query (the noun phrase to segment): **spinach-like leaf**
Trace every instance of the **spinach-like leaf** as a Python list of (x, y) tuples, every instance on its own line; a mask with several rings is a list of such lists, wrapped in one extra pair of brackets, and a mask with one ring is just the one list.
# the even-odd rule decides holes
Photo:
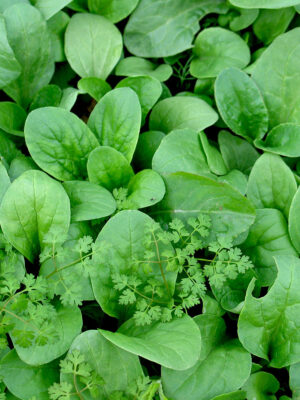
[(165, 136), (165, 134), (159, 131), (148, 131), (139, 135), (139, 137), (133, 160), (134, 164), (138, 166), (139, 169), (147, 169), (152, 167), (152, 159), (162, 140)]
[(200, 330), (202, 338), (203, 347), (202, 347), (199, 361), (191, 368), (184, 371), (174, 371), (163, 367), (162, 372), (163, 387), (166, 395), (175, 400), (210, 400), (219, 395), (234, 391), (240, 388), (250, 375), (251, 365), (251, 357), (249, 353), (243, 349), (238, 340), (234, 340), (223, 343), (225, 330), (225, 325), (222, 319), (218, 317), (210, 315), (203, 315), (193, 318)]
[(162, 92), (162, 87), (159, 81), (153, 77), (149, 76), (139, 76), (135, 77), (129, 77), (124, 79), (117, 84), (116, 88), (123, 87), (128, 87), (134, 90), (138, 96), (141, 107), (142, 115), (142, 126), (145, 122), (146, 116), (160, 97)]
[(172, 67), (167, 64), (161, 64), (157, 65), (150, 61), (139, 57), (126, 57), (120, 61), (116, 67), (115, 72), (116, 76), (126, 76), (130, 77), (137, 76), (150, 76), (157, 79), (162, 82), (168, 80), (172, 74)]
[(141, 171), (131, 178), (128, 185), (128, 196), (127, 198), (130, 203), (137, 208), (143, 208), (148, 207), (157, 203), (163, 199), (165, 192), (165, 187), (164, 182), (160, 175), (156, 172), (150, 169), (145, 170)]
[(160, 300), (166, 299), (169, 295), (173, 293), (177, 274), (174, 272), (166, 271), (167, 262), (159, 262), (161, 252), (166, 251), (173, 252), (173, 247), (169, 244), (159, 244), (158, 249), (153, 242), (151, 249), (155, 254), (149, 261), (152, 270), (148, 273), (144, 271), (143, 265), (135, 266), (136, 260), (143, 260), (145, 249), (144, 237), (147, 226), (153, 221), (148, 215), (138, 211), (132, 210), (126, 210), (118, 213), (108, 221), (99, 234), (96, 240), (95, 244), (108, 243), (110, 247), (105, 254), (101, 257), (100, 266), (94, 267), (91, 273), (92, 284), (96, 300), (98, 301), (104, 311), (109, 315), (117, 317), (124, 317), (124, 307), (127, 313), (132, 314), (129, 305), (127, 309), (119, 303), (119, 293), (115, 286), (112, 278), (114, 273), (129, 275), (133, 274), (142, 281), (144, 285), (148, 284), (149, 279), (155, 279), (162, 283), (165, 282), (170, 293), (166, 292)]
[(250, 257), (256, 269), (256, 273), (259, 279), (259, 283), (263, 286), (268, 286), (272, 284), (276, 278), (277, 270), (274, 259), (274, 256), (281, 255), (291, 255), (298, 256), (292, 244), (290, 239), (286, 220), (283, 215), (279, 210), (268, 208), (270, 209), (261, 209), (257, 210), (256, 220), (250, 229), (249, 234), (246, 240), (241, 246), (242, 251)]
[(232, 187), (226, 184), (217, 182), (209, 178), (188, 173), (181, 172), (165, 175), (166, 194), (163, 200), (151, 210), (150, 215), (161, 220), (169, 220), (174, 217), (188, 220), (187, 219), (192, 216), (197, 216), (200, 212), (209, 215), (212, 221), (212, 237), (207, 238), (208, 241), (214, 240), (213, 236), (221, 234), (226, 234), (234, 238), (248, 230), (254, 221), (255, 217), (255, 211), (251, 203)]
[(89, 153), (94, 149), (99, 146), (97, 139), (87, 126), (74, 114), (66, 110), (54, 107), (46, 107), (37, 109), (31, 112), (28, 117), (25, 124), (25, 139), (30, 153), (35, 162), (45, 171), (60, 180), (69, 180), (87, 177), (86, 165)]
[(2, 162), (0, 164), (0, 205), (1, 205), (3, 197), (10, 185), (11, 184), (10, 177), (9, 177), (6, 169)]
[(0, 50), (1, 54), (0, 59), (0, 87), (2, 88), (8, 85), (13, 81), (18, 78), (21, 72), (21, 67), (8, 41), (7, 34), (4, 17), (1, 14), (0, 19)]
[(141, 123), (141, 108), (137, 94), (131, 89), (127, 87), (115, 89), (109, 92), (101, 99), (92, 112), (88, 121), (88, 125), (98, 138), (101, 145), (113, 147), (120, 152), (131, 162), (137, 142)]
[(161, 0), (142, 0), (131, 16), (125, 30), (124, 42), (126, 46), (131, 53), (137, 56), (144, 57), (168, 57), (179, 53), (192, 47), (192, 42), (194, 34), (199, 30), (199, 25), (198, 20), (202, 18), (207, 14), (217, 12), (227, 12), (227, 6), (223, 0), (214, 0), (214, 2), (207, 0), (186, 0), (183, 2), (180, 0), (165, 0), (162, 7)]
[(201, 145), (202, 148), (206, 158), (207, 164), (211, 172), (217, 175), (225, 175), (228, 171), (221, 154), (217, 148), (212, 145), (211, 144), (208, 140), (208, 139), (204, 132), (200, 132), (199, 134)]
[[(49, 364), (37, 367), (29, 365), (22, 361), (18, 356), (15, 350), (11, 350), (0, 362), (0, 371), (3, 381), (9, 390), (20, 399), (28, 399), (34, 397), (38, 398), (40, 400), (48, 400), (48, 388), (59, 379), (58, 362), (53, 362)], [(29, 381), (31, 385), (27, 385)]]
[(200, 98), (195, 97), (175, 96), (177, 97), (172, 97), (162, 100), (155, 105), (150, 115), (149, 125), (151, 130), (158, 130), (167, 133), (176, 129), (180, 129), (189, 128), (198, 132), (214, 124), (218, 119), (218, 115), (210, 105)]
[(38, 8), (47, 20), (57, 13), (72, 1), (73, 0), (33, 0), (33, 2), (36, 8)]
[(254, 81), (244, 72), (236, 68), (229, 68), (222, 71), (217, 77), (215, 85), (215, 96), (218, 109), (224, 121), (230, 128), (233, 132), (250, 140), (257, 139), (261, 139), (267, 131), (268, 127), (268, 113), (261, 94)]
[(24, 136), (23, 131), (24, 123), (27, 115), (23, 108), (12, 102), (0, 102), (0, 129), (8, 133), (19, 136)]
[(247, 382), (243, 387), (247, 394), (247, 400), (276, 400), (276, 396), (274, 394), (279, 390), (280, 386), (279, 381), (271, 374), (263, 371), (259, 371), (251, 375)]
[(27, 107), (34, 97), (37, 92), (44, 86), (48, 84), (54, 72), (54, 57), (48, 28), (46, 22), (39, 11), (34, 7), (25, 3), (20, 3), (6, 9), (3, 15), (5, 20), (8, 41), (14, 53), (17, 60), (21, 66), (21, 73), (19, 77), (4, 88), (5, 92), (18, 103), (22, 106)]
[(299, 4), (299, 0), (272, 0), (271, 2), (268, 0), (229, 0), (231, 1), (229, 2), (238, 7), (245, 8), (254, 8), (273, 9), (287, 7)]
[(248, 198), (252, 201), (256, 208), (275, 208), (283, 212), (283, 214), (287, 217), (289, 213), (289, 209), (294, 195), (296, 193), (297, 187), (296, 181), (292, 172), (290, 169), (280, 157), (276, 155), (265, 153), (257, 160), (250, 174), (248, 183), (247, 194)]
[(33, 170), (25, 172), (13, 182), (6, 192), (3, 198), (0, 211), (0, 218), (2, 230), (7, 238), (17, 250), (32, 262), (39, 252), (44, 246), (43, 239), (50, 229), (57, 229), (62, 235), (68, 232), (70, 221), (70, 204), (68, 196), (61, 185), (42, 172)]
[(81, 181), (69, 181), (63, 183), (63, 186), (69, 196), (71, 205), (71, 221), (83, 221), (96, 219), (106, 217), (114, 213), (116, 207), (116, 203), (109, 191), (104, 188), (89, 182)]
[(228, 30), (218, 27), (211, 27), (213, 28), (208, 28), (199, 33), (195, 41), (195, 46), (193, 50), (196, 57), (192, 60), (190, 68), (190, 73), (197, 78), (207, 78), (216, 77), (224, 68), (231, 67), (243, 68), (248, 65), (250, 58), (250, 51), (248, 46), (244, 40), (237, 34)]
[(276, 37), (285, 32), (290, 23), (295, 15), (295, 11), (293, 7), (278, 9), (271, 10), (265, 9), (260, 11), (259, 17), (258, 17), (253, 26), (254, 34), (266, 45), (270, 44)]
[[(129, 353), (116, 346), (104, 337), (99, 331), (93, 330), (88, 330), (79, 335), (73, 342), (70, 348), (69, 352), (76, 350), (78, 350), (85, 360), (93, 369), (100, 376), (104, 379), (104, 385), (99, 386), (99, 398), (105, 398), (116, 391), (125, 391), (128, 385), (141, 376), (143, 376), (143, 372), (139, 360), (137, 356)], [(67, 381), (66, 379), (67, 375), (62, 374), (61, 381)], [(69, 382), (73, 384), (73, 379)], [(92, 397), (87, 397), (87, 399), (92, 399)]]
[(111, 147), (105, 146), (101, 146), (92, 151), (88, 159), (87, 165), (88, 175), (90, 182), (100, 185), (111, 191), (115, 188), (123, 187), (127, 187), (130, 180), (134, 175), (133, 170), (128, 161), (123, 154)]
[(3, 199), (0, 210), (0, 219), (2, 230), (7, 238), (13, 246), (32, 262), (43, 248), (45, 244), (43, 240), (46, 234), (51, 230), (57, 230), (63, 235), (68, 232), (70, 220), (70, 203), (67, 195), (60, 183), (55, 181), (41, 171), (29, 170), (24, 173), (12, 183), (6, 192)]
[(278, 270), (278, 274), (275, 282), (264, 297), (260, 298), (253, 297), (252, 292), (254, 288), (254, 280), (249, 286), (244, 305), (238, 323), (238, 332), (240, 340), (245, 348), (253, 354), (269, 361), (271, 367), (281, 368), (299, 362), (300, 358), (300, 337), (298, 328), (300, 321), (300, 295), (299, 291), (300, 279), (300, 264), (299, 259), (293, 256), (276, 256), (275, 259)]
[(130, 15), (137, 5), (139, 0), (88, 0), (88, 5), (90, 12), (102, 15), (114, 23), (118, 22)]
[(290, 209), (288, 221), (289, 221), (289, 233), (292, 241), (295, 247), (300, 254), (300, 229), (299, 225), (300, 207), (300, 190), (298, 189), (294, 197), (293, 197)]
[(79, 89), (81, 93), (87, 93), (98, 102), (105, 94), (111, 90), (111, 86), (105, 81), (99, 78), (91, 77), (87, 77), (89, 78), (83, 78), (78, 81), (78, 89)]
[(178, 318), (166, 323), (157, 322), (147, 327), (143, 326), (136, 326), (133, 320), (129, 320), (120, 327), (118, 331), (114, 333), (100, 329), (100, 333), (107, 339), (117, 346), (127, 351), (160, 364), (165, 367), (177, 370), (185, 370), (193, 366), (199, 358), (201, 345), (201, 335), (198, 327), (191, 317), (187, 316), (178, 319)]
[[(74, 339), (78, 336), (81, 331), (82, 325), (82, 317), (79, 308), (75, 306), (64, 306), (57, 302), (56, 301), (55, 306), (57, 313), (56, 317), (51, 322), (52, 328), (57, 334), (57, 338), (42, 346), (35, 343), (29, 347), (22, 347), (15, 343), (14, 342), (14, 337), (11, 335), (12, 340), (17, 353), (21, 360), (30, 365), (37, 366), (46, 364), (60, 357), (68, 350)], [(23, 322), (19, 321), (15, 324), (19, 328), (26, 331), (26, 326)]]
[(221, 153), (224, 161), (226, 165), (229, 170), (236, 169), (248, 175), (256, 161), (259, 157), (259, 154), (252, 145), (245, 140), (235, 136), (226, 131), (220, 131), (218, 136), (218, 140), (220, 148)]
[(300, 157), (300, 125), (289, 123), (283, 123), (273, 128), (268, 134), (265, 140), (255, 140), (254, 145), (258, 148), (268, 152), (277, 154), (288, 157)]
[(100, 15), (88, 14), (87, 13), (81, 14), (78, 13), (73, 15), (67, 28), (65, 36), (65, 51), (68, 62), (74, 71), (81, 77), (97, 77), (105, 80), (111, 72), (119, 60), (122, 52), (122, 37), (118, 29), (108, 20)]
[(291, 122), (296, 123), (300, 123), (300, 95), (297, 89), (300, 82), (300, 71), (299, 67), (300, 47), (300, 28), (296, 28), (275, 39), (273, 43), (266, 49), (260, 57), (256, 65), (252, 75), (254, 79), (261, 91), (269, 113), (269, 128), (272, 128), (282, 123)]
[(198, 133), (196, 131), (189, 129), (179, 129), (173, 131), (164, 137), (153, 157), (152, 164), (153, 169), (162, 174), (176, 172), (180, 171), (192, 173), (200, 175), (211, 176), (209, 168), (207, 164), (205, 155), (200, 145)]

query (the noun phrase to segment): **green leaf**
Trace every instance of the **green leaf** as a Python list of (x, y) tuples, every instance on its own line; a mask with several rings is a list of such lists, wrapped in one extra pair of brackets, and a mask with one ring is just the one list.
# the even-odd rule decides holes
[(8, 390), (16, 396), (21, 399), (27, 400), (35, 396), (40, 400), (48, 400), (48, 387), (50, 386), (59, 379), (58, 363), (54, 362), (43, 366), (34, 367), (23, 362), (18, 356), (15, 350), (11, 350), (0, 362), (0, 373), (6, 386), (7, 386)]
[(167, 396), (175, 400), (210, 400), (219, 395), (225, 394), (239, 389), (249, 376), (251, 369), (251, 357), (249, 353), (245, 351), (237, 340), (233, 340), (223, 343), (225, 328), (224, 322), (221, 318), (210, 315), (202, 315), (194, 318), (200, 330), (203, 344), (199, 361), (191, 368), (184, 371), (174, 371), (164, 368), (162, 370), (162, 378), (164, 391)]
[(22, 3), (30, 4), (29, 0), (2, 0), (0, 6), (0, 13), (2, 13), (8, 8), (15, 4)]
[(82, 93), (86, 93), (88, 94), (98, 102), (103, 96), (111, 90), (111, 86), (105, 81), (99, 78), (91, 77), (87, 78), (83, 78), (78, 81), (78, 88), (81, 92)]
[(272, 0), (272, 2), (269, 1), (271, 0), (230, 0), (230, 3), (238, 7), (245, 8), (258, 8), (273, 9), (287, 7), (299, 4), (299, 0)]
[(72, 87), (68, 87), (64, 89), (63, 88), (62, 97), (59, 106), (59, 107), (68, 110), (66, 111), (70, 111), (72, 109), (76, 102), (77, 98), (80, 93), (79, 90), (76, 89)]
[[(134, 260), (144, 260), (145, 244), (145, 232), (147, 227), (153, 220), (146, 214), (139, 211), (131, 210), (126, 210), (120, 212), (111, 218), (102, 229), (97, 238), (95, 244), (106, 243), (110, 245), (107, 254), (102, 255), (101, 260), (101, 268), (97, 265), (91, 273), (92, 285), (96, 299), (106, 314), (116, 317), (121, 317), (126, 313), (132, 314), (132, 310), (124, 308), (119, 302), (120, 296), (118, 290), (114, 286), (112, 276), (115, 273), (127, 275), (133, 275), (140, 279), (144, 286), (148, 283), (149, 279), (153, 278), (157, 279), (159, 283), (163, 284), (163, 279), (160, 268), (157, 262), (158, 258), (162, 252), (167, 251), (173, 253), (173, 249), (170, 243), (167, 244), (159, 243), (158, 248), (160, 254), (157, 254), (155, 243), (150, 246), (155, 255), (153, 263), (150, 259), (151, 272), (145, 273), (143, 264), (139, 264), (137, 268), (134, 264)], [(171, 295), (174, 291), (174, 287), (177, 273), (173, 272), (165, 272), (167, 263), (162, 261), (161, 264), (170, 293)], [(165, 289), (164, 297), (159, 300), (169, 299), (167, 290)]]
[(253, 297), (252, 293), (254, 286), (254, 280), (249, 286), (246, 297), (244, 306), (240, 315), (238, 326), (238, 333), (240, 340), (245, 348), (253, 354), (270, 361), (270, 367), (281, 368), (300, 361), (300, 337), (298, 328), (300, 321), (300, 295), (299, 291), (300, 279), (300, 264), (299, 259), (293, 256), (276, 256), (275, 260), (278, 270), (278, 274), (275, 282), (264, 297), (260, 298)]
[(141, 107), (142, 115), (142, 126), (145, 122), (146, 116), (160, 97), (162, 92), (162, 86), (158, 80), (150, 76), (138, 76), (136, 77), (129, 77), (124, 79), (117, 84), (116, 88), (123, 87), (128, 87), (134, 90), (138, 96)]
[(289, 369), (290, 381), (289, 380), (290, 386), (290, 388), (293, 394), (293, 397), (295, 397), (295, 400), (300, 394), (300, 378), (299, 380), (300, 374), (300, 363), (296, 363), (296, 364), (291, 365)]
[[(130, 384), (139, 377), (144, 375), (138, 358), (138, 357), (123, 350), (116, 346), (106, 339), (99, 331), (93, 330), (88, 330), (78, 336), (73, 342), (70, 348), (69, 352), (76, 350), (80, 351), (81, 354), (96, 373), (103, 378), (105, 382), (104, 386), (99, 386), (99, 391), (98, 398), (106, 398), (115, 391), (125, 391)], [(62, 374), (61, 381), (66, 381), (67, 375)], [(87, 399), (91, 399), (90, 395)], [(69, 383), (72, 383), (73, 378)]]
[(297, 188), (296, 181), (292, 172), (283, 160), (279, 156), (267, 153), (265, 153), (257, 160), (249, 176), (247, 192), (247, 197), (252, 201), (256, 208), (274, 208), (280, 210), (287, 218), (289, 211), (290, 205)]
[(12, 139), (14, 139), (12, 137), (1, 130), (0, 131), (0, 153), (1, 159), (4, 158), (6, 162), (10, 163), (14, 158), (20, 154), (19, 150), (18, 150), (16, 145)]
[(105, 80), (111, 72), (119, 60), (122, 52), (122, 37), (118, 29), (107, 19), (99, 15), (87, 14), (88, 13), (73, 15), (67, 28), (65, 36), (65, 51), (68, 62), (74, 71), (81, 77), (96, 77)]
[(0, 50), (1, 54), (0, 61), (0, 87), (2, 88), (8, 85), (16, 79), (18, 78), (21, 72), (21, 66), (16, 58), (14, 53), (8, 41), (6, 28), (5, 23), (3, 16), (0, 16)]
[(262, 94), (269, 113), (269, 128), (272, 128), (282, 123), (291, 122), (296, 123), (300, 123), (300, 106), (299, 95), (297, 88), (300, 81), (299, 56), (300, 58), (300, 28), (295, 28), (275, 39), (273, 43), (263, 52), (258, 61), (252, 75), (254, 80), (257, 84)]
[(131, 53), (137, 56), (144, 57), (168, 57), (182, 52), (191, 48), (194, 35), (199, 29), (199, 25), (198, 20), (210, 13), (222, 13), (227, 11), (227, 7), (222, 0), (216, 0), (213, 2), (206, 0), (186, 0), (183, 2), (180, 0), (165, 0), (162, 8), (160, 0), (142, 0), (131, 16), (126, 26), (124, 40), (126, 46)]
[(45, 86), (37, 92), (30, 106), (29, 111), (33, 111), (34, 109), (51, 106), (54, 107), (58, 107), (60, 104), (62, 96), (62, 91), (60, 87), (56, 85), (50, 84), (52, 85), (47, 85)]
[(300, 157), (300, 125), (289, 123), (285, 123), (277, 126), (272, 129), (268, 134), (265, 140), (255, 140), (254, 145), (258, 148), (268, 152), (277, 154), (288, 157)]
[(62, 11), (60, 11), (53, 15), (47, 22), (53, 47), (54, 49), (54, 54), (55, 62), (61, 62), (66, 61), (66, 58), (64, 50), (64, 37), (66, 28), (70, 20), (70, 18), (68, 14)]
[(257, 9), (238, 9), (236, 10), (240, 13), (238, 15), (231, 20), (229, 25), (230, 29), (231, 30), (235, 32), (238, 31), (248, 28), (257, 18), (259, 14), (259, 10)]
[(27, 157), (22, 155), (20, 155), (15, 158), (12, 161), (9, 168), (8, 173), (10, 177), (11, 181), (13, 181), (26, 171), (31, 170), (36, 170), (40, 169), (38, 167), (32, 159), (31, 157)]
[(23, 108), (12, 102), (0, 102), (0, 129), (8, 133), (19, 136), (24, 136), (23, 129), (25, 121), (27, 115)]
[(221, 153), (226, 166), (229, 170), (236, 169), (246, 174), (250, 173), (252, 168), (256, 161), (259, 157), (259, 154), (252, 145), (245, 140), (235, 136), (226, 131), (220, 131), (218, 136), (218, 140), (220, 148)]
[(210, 176), (210, 171), (206, 161), (205, 155), (199, 143), (199, 136), (196, 131), (189, 129), (179, 129), (173, 131), (164, 137), (153, 157), (152, 164), (153, 169), (161, 174), (176, 172), (180, 171), (203, 175)]
[(88, 5), (90, 12), (102, 15), (113, 22), (113, 23), (117, 23), (125, 18), (130, 15), (137, 5), (139, 0), (88, 0)]
[(234, 169), (225, 175), (217, 177), (219, 182), (223, 182), (228, 184), (237, 190), (243, 195), (245, 195), (247, 190), (247, 177), (241, 171)]
[(165, 175), (166, 194), (163, 200), (151, 210), (151, 216), (164, 220), (169, 220), (175, 217), (186, 220), (192, 216), (197, 216), (200, 212), (209, 215), (212, 221), (212, 236), (206, 239), (210, 241), (214, 240), (214, 236), (220, 234), (228, 235), (234, 238), (242, 233), (247, 231), (255, 219), (255, 211), (251, 203), (237, 191), (227, 184), (217, 182), (209, 178), (192, 174), (181, 172)]
[(54, 57), (49, 33), (46, 22), (43, 18), (41, 14), (36, 8), (25, 3), (20, 3), (6, 9), (3, 15), (6, 23), (8, 41), (14, 52), (15, 56), (21, 67), (21, 73), (19, 77), (5, 87), (4, 91), (19, 104), (24, 107), (27, 107), (34, 97), (37, 92), (44, 86), (48, 84), (54, 72)]
[(214, 124), (218, 119), (218, 115), (211, 106), (207, 104), (204, 100), (194, 97), (177, 96), (173, 97), (167, 98), (157, 103), (154, 107), (150, 115), (150, 120), (149, 122), (150, 130), (158, 130), (168, 134), (171, 130), (189, 128), (198, 132)]
[(177, 370), (184, 370), (194, 365), (199, 357), (201, 345), (201, 336), (197, 324), (188, 316), (186, 315), (181, 318), (165, 323), (158, 322), (146, 327), (136, 326), (134, 320), (129, 320), (120, 327), (118, 331), (114, 333), (100, 329), (101, 334), (107, 339), (117, 346), (127, 351), (157, 363), (165, 367)]
[(130, 180), (134, 175), (133, 169), (132, 168), (124, 155), (113, 148), (106, 146), (101, 146), (92, 151), (89, 156), (87, 164), (88, 177), (90, 182), (100, 185), (111, 191), (115, 188), (123, 187), (127, 187)]
[(289, 225), (289, 232), (292, 242), (299, 253), (300, 253), (300, 229), (299, 225), (300, 207), (300, 190), (298, 189), (294, 197), (293, 197), (291, 205), (288, 219)]
[(25, 138), (28, 149), (35, 162), (45, 171), (60, 180), (68, 180), (86, 177), (87, 173), (86, 168), (87, 159), (90, 152), (98, 146), (99, 144), (96, 138), (87, 126), (74, 114), (66, 110), (54, 107), (46, 107), (32, 111), (27, 118), (25, 125)]
[[(162, 140), (165, 136), (165, 134), (159, 131), (148, 131), (139, 135), (139, 137), (133, 160), (134, 164), (137, 165), (139, 169), (148, 169), (152, 167), (152, 159)], [(0, 152), (1, 154), (1, 149)]]
[(260, 11), (259, 16), (253, 25), (253, 29), (256, 36), (266, 45), (270, 44), (276, 37), (285, 32), (293, 18), (295, 14), (295, 9), (291, 7), (287, 8), (277, 9), (271, 10), (265, 9)]
[(3, 199), (0, 211), (0, 218), (2, 230), (7, 238), (12, 244), (19, 251), (32, 262), (44, 246), (43, 239), (50, 230), (58, 229), (63, 235), (67, 233), (69, 227), (70, 217), (70, 205), (69, 200), (62, 186), (44, 173), (39, 171), (31, 170), (24, 173), (11, 184)]
[(157, 79), (161, 82), (168, 80), (172, 74), (172, 66), (165, 64), (161, 64), (157, 65), (150, 61), (142, 58), (136, 57), (126, 57), (120, 61), (116, 67), (115, 72), (116, 76), (126, 76), (130, 77), (139, 76), (150, 76)]
[(218, 27), (211, 27), (213, 28), (208, 28), (199, 33), (195, 41), (195, 45), (193, 51), (196, 57), (191, 61), (190, 71), (191, 75), (197, 78), (205, 78), (216, 77), (224, 68), (231, 67), (244, 68), (250, 61), (250, 51), (245, 41), (237, 34), (228, 30)]
[(0, 204), (1, 206), (2, 200), (5, 194), (11, 183), (11, 182), (6, 169), (2, 162), (0, 162)]
[(281, 212), (277, 210), (269, 208), (270, 209), (261, 209), (257, 210), (257, 214), (255, 222), (251, 227), (247, 239), (241, 246), (242, 251), (250, 257), (255, 267), (259, 282), (263, 286), (268, 286), (272, 284), (276, 278), (277, 272), (274, 256), (281, 255), (291, 255), (298, 256), (292, 244), (290, 239), (286, 220)]
[(150, 169), (146, 169), (141, 171), (131, 178), (128, 185), (128, 201), (132, 204), (137, 208), (143, 208), (148, 207), (157, 203), (163, 199), (165, 192), (165, 187), (164, 182), (160, 175), (156, 172)]
[(101, 99), (92, 112), (88, 121), (88, 125), (98, 138), (100, 143), (100, 145), (113, 147), (124, 155), (130, 163), (137, 143), (141, 122), (141, 108), (137, 94), (131, 89), (127, 87), (115, 89), (109, 92)]
[(268, 127), (268, 113), (259, 90), (254, 81), (244, 72), (236, 68), (229, 68), (222, 71), (218, 76), (215, 83), (215, 95), (217, 106), (223, 120), (233, 132), (249, 140), (257, 139), (261, 139), (267, 131)]
[(57, 13), (70, 3), (73, 0), (37, 0), (34, 5), (37, 9), (38, 8), (45, 18), (47, 20)]
[(246, 391), (247, 395), (247, 400), (276, 400), (277, 398), (274, 394), (279, 390), (280, 386), (279, 382), (272, 374), (262, 371), (260, 371), (251, 375), (249, 379), (243, 387), (242, 389)]
[(218, 149), (211, 144), (208, 140), (207, 136), (204, 132), (200, 132), (199, 135), (202, 148), (206, 158), (207, 164), (208, 165), (210, 170), (213, 174), (220, 175), (225, 175), (228, 171), (221, 154)]
[(109, 191), (104, 188), (89, 182), (81, 181), (71, 181), (63, 183), (63, 186), (69, 196), (71, 205), (71, 221), (83, 221), (96, 219), (106, 217), (114, 213), (116, 209), (116, 203)]
[[(10, 335), (17, 353), (21, 360), (30, 365), (37, 366), (46, 364), (62, 356), (69, 348), (75, 338), (80, 334), (82, 326), (82, 317), (79, 308), (75, 306), (64, 306), (57, 302), (55, 304), (57, 315), (51, 322), (52, 327), (57, 335), (56, 339), (42, 346), (35, 344), (27, 348), (21, 347), (14, 342), (14, 337)], [(27, 327), (21, 321), (16, 322), (16, 327), (25, 331)]]

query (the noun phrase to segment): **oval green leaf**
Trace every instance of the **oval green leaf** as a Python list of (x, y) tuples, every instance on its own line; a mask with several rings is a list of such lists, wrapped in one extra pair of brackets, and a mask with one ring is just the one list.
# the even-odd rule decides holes
[(215, 97), (218, 109), (223, 120), (233, 132), (250, 140), (261, 139), (268, 130), (268, 113), (261, 94), (254, 81), (244, 72), (236, 68), (229, 68), (222, 71), (218, 76), (215, 83)]
[(127, 187), (130, 180), (134, 175), (133, 169), (123, 154), (113, 148), (107, 146), (103, 146), (97, 148), (90, 153), (87, 164), (88, 177), (90, 182), (100, 185), (111, 191), (115, 188), (123, 187)]
[(299, 223), (300, 213), (300, 190), (298, 187), (298, 189), (294, 197), (293, 197), (290, 209), (288, 221), (289, 225), (289, 233), (292, 241), (295, 247), (300, 254), (300, 227)]
[(45, 171), (59, 180), (70, 180), (80, 178), (85, 178), (87, 175), (86, 165), (88, 156), (91, 151), (99, 146), (97, 139), (84, 122), (74, 114), (64, 109), (52, 107), (46, 107), (32, 111), (27, 118), (25, 125), (25, 140), (30, 153), (35, 162)]
[(289, 123), (285, 123), (277, 126), (272, 129), (268, 134), (265, 140), (255, 140), (254, 145), (258, 148), (268, 152), (273, 153), (284, 156), (293, 158), (300, 157), (300, 125)]
[(275, 282), (264, 297), (258, 298), (252, 296), (252, 292), (254, 288), (254, 280), (249, 286), (246, 297), (244, 306), (240, 315), (238, 323), (238, 332), (239, 338), (245, 349), (257, 356), (270, 361), (269, 366), (277, 368), (282, 368), (300, 361), (300, 333), (298, 327), (300, 323), (300, 294), (299, 290), (300, 280), (300, 263), (299, 259), (293, 256), (276, 256), (275, 260), (278, 270), (278, 274)]
[(96, 77), (105, 80), (111, 72), (119, 60), (122, 52), (122, 37), (118, 29), (108, 20), (102, 16), (85, 13), (78, 13), (73, 15), (68, 25), (65, 36), (65, 51), (68, 62), (74, 71), (81, 77)]
[(196, 57), (191, 61), (190, 72), (192, 76), (199, 78), (207, 78), (216, 77), (224, 68), (231, 67), (243, 68), (247, 66), (250, 61), (250, 51), (248, 46), (244, 40), (237, 34), (228, 30), (218, 27), (211, 27), (213, 28), (208, 28), (199, 33), (195, 41), (195, 46), (193, 50)]
[(210, 105), (209, 105), (202, 99), (195, 97), (176, 96), (174, 97), (167, 98), (157, 103), (154, 107), (150, 115), (149, 125), (151, 130), (158, 130), (167, 133), (176, 129), (180, 129), (189, 128), (198, 132), (214, 124), (218, 119), (218, 115)]
[(115, 89), (107, 93), (98, 103), (92, 112), (88, 121), (88, 125), (98, 138), (101, 145), (113, 147), (120, 152), (131, 162), (138, 139), (139, 132), (141, 124), (141, 108), (137, 94), (131, 88), (125, 87)]
[(283, 160), (279, 156), (268, 153), (265, 153), (257, 160), (249, 176), (247, 192), (247, 197), (252, 201), (256, 208), (274, 208), (282, 211), (285, 216), (288, 217), (290, 205), (297, 189), (297, 185), (293, 173)]
[(3, 199), (0, 210), (0, 216), (1, 226), (4, 234), (13, 246), (32, 262), (44, 246), (43, 239), (50, 229), (59, 231), (62, 235), (68, 232), (70, 220), (70, 204), (69, 199), (61, 184), (52, 179), (43, 172), (34, 170), (29, 170), (24, 173), (14, 181), (6, 192)]
[(269, 1), (271, 0), (230, 0), (230, 3), (238, 7), (243, 8), (258, 8), (271, 9), (282, 8), (292, 6), (299, 4), (299, 0), (275, 0)]
[(180, 0), (164, 0), (163, 8), (160, 0), (142, 0), (131, 16), (126, 26), (124, 40), (126, 46), (130, 52), (136, 56), (154, 58), (171, 56), (179, 53), (192, 47), (192, 43), (194, 35), (199, 29), (199, 25), (198, 20), (210, 13), (226, 12), (227, 8), (224, 1), (220, 0), (214, 0), (213, 2), (206, 0), (186, 0), (183, 2)]
[(272, 128), (282, 123), (290, 122), (300, 124), (300, 99), (298, 89), (300, 82), (300, 28), (295, 28), (284, 34), (277, 37), (259, 58), (252, 75), (262, 94), (269, 113), (269, 128)]
[(132, 57), (127, 57), (121, 60), (116, 67), (115, 72), (116, 76), (126, 76), (130, 77), (139, 76), (150, 76), (157, 79), (161, 82), (168, 80), (172, 74), (172, 67), (167, 64), (161, 64), (157, 65), (150, 61), (143, 58), (138, 57), (134, 57), (130, 56)]
[(107, 339), (117, 346), (127, 351), (157, 363), (165, 367), (177, 370), (184, 370), (193, 366), (199, 358), (201, 345), (201, 337), (199, 329), (196, 323), (188, 315), (178, 318), (166, 323), (155, 323), (149, 326), (136, 326), (134, 320), (129, 320), (120, 327), (118, 331), (114, 333), (100, 329), (101, 334)]
[(69, 196), (71, 205), (71, 218), (72, 222), (77, 221), (86, 221), (106, 217), (114, 213), (116, 209), (116, 203), (110, 192), (104, 188), (89, 182), (81, 181), (68, 181), (63, 183), (63, 186)]
[(102, 15), (114, 23), (118, 22), (130, 15), (137, 5), (140, 0), (88, 0), (88, 6), (90, 11), (97, 14)]

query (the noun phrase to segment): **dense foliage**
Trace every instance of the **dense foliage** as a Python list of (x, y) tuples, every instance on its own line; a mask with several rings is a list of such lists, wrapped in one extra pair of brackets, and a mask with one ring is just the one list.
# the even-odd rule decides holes
[(300, 132), (300, 0), (0, 0), (0, 376), (0, 400), (295, 400), (300, 399)]

